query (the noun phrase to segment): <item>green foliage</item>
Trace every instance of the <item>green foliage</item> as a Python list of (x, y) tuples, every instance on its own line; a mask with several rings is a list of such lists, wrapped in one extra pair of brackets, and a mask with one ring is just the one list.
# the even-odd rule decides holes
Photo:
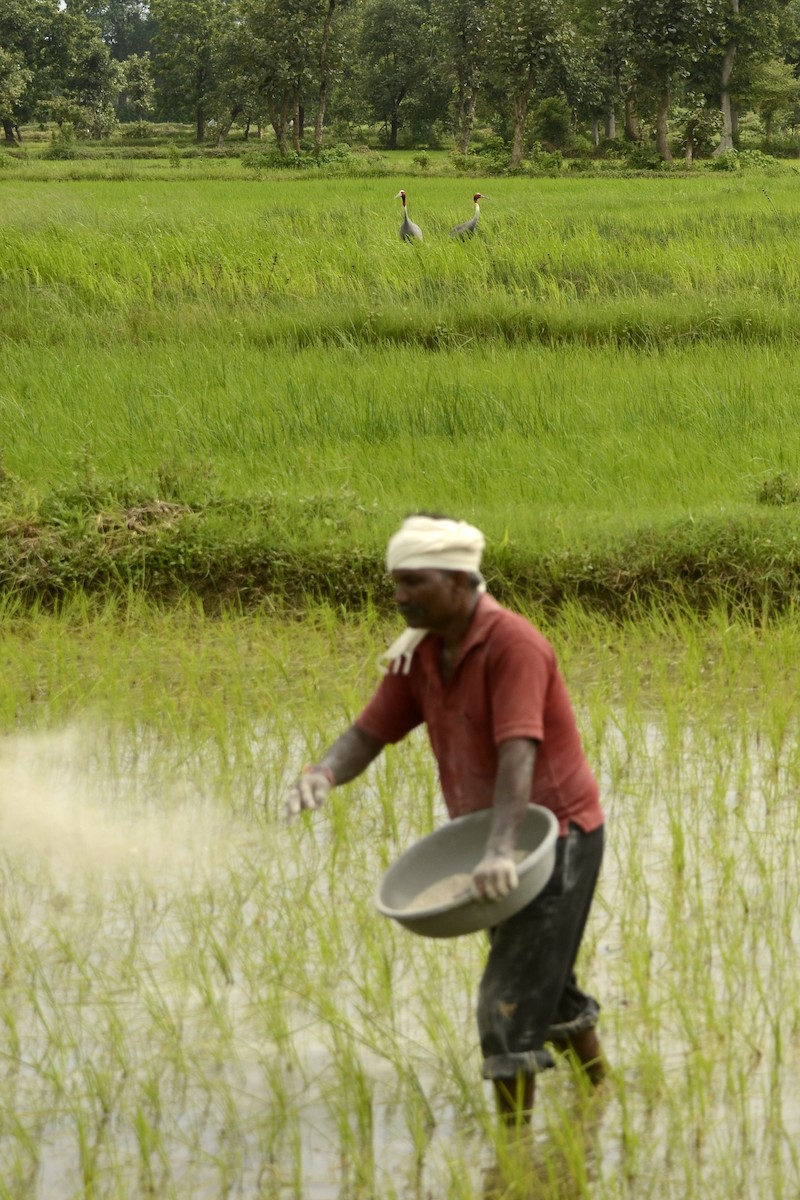
[(550, 149), (565, 149), (571, 140), (573, 116), (570, 106), (563, 96), (544, 97), (534, 108), (531, 114), (530, 123), (534, 141), (547, 144)]
[(779, 166), (778, 159), (757, 149), (737, 150), (733, 149), (711, 158), (709, 165), (713, 171), (737, 171), (745, 169), (764, 170), (772, 170)]
[(779, 167), (779, 162), (775, 157), (771, 155), (756, 149), (742, 149), (737, 152), (739, 166), (744, 169), (766, 169), (770, 170)]
[(341, 143), (333, 147), (323, 147), (319, 154), (312, 151), (288, 151), (283, 155), (279, 149), (246, 151), (241, 155), (242, 168), (257, 175), (267, 171), (278, 171), (317, 172), (327, 176), (345, 175), (349, 177), (358, 176), (368, 176), (381, 173), (384, 161), (381, 155), (371, 151), (353, 151), (349, 145)]

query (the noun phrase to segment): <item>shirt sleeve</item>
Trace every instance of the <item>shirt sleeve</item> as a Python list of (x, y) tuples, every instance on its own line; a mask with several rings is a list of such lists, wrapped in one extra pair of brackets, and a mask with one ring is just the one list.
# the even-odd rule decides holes
[(383, 743), (396, 743), (423, 722), (423, 716), (414, 696), (408, 675), (387, 673), (372, 698), (354, 722), (357, 726)]
[(555, 668), (555, 656), (548, 642), (526, 622), (520, 622), (513, 631), (513, 636), (505, 636), (494, 649), (491, 662), (490, 679), (492, 710), (492, 732), (495, 745), (516, 737), (526, 737), (541, 741), (544, 736), (544, 717), (548, 693)]

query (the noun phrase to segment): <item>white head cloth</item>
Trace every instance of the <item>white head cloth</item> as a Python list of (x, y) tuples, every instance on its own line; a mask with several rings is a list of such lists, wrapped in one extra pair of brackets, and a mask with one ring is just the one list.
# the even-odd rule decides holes
[[(481, 531), (466, 522), (422, 516), (411, 516), (404, 521), (400, 529), (390, 540), (387, 548), (386, 563), (388, 571), (431, 569), (463, 571), (480, 575), (480, 566), (485, 540)], [(407, 628), (379, 658), (386, 665), (384, 669), (396, 673), (409, 673), (413, 652), (427, 635), (428, 629)], [(479, 590), (485, 592), (486, 586), (481, 576)]]

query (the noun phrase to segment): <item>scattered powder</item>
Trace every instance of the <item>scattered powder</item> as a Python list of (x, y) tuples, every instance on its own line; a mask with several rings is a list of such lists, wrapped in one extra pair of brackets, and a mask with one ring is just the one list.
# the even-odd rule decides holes
[(159, 799), (164, 806), (141, 801), (157, 784), (148, 785), (146, 764), (139, 763), (131, 776), (109, 774), (99, 765), (98, 744), (102, 742), (99, 731), (76, 725), (56, 731), (0, 738), (0, 843), (5, 851), (41, 858), (82, 878), (108, 870), (134, 871), (137, 876), (160, 882), (185, 878), (187, 885), (195, 886), (198, 873), (209, 877), (232, 850), (232, 831), (219, 812), (175, 779), (168, 790), (159, 785)]
[[(459, 872), (445, 877), (429, 885), (412, 898), (405, 908), (406, 912), (420, 911), (456, 902), (469, 896), (471, 888), (471, 874), (466, 872)], [(521, 863), (531, 851), (518, 849), (513, 852), (514, 863)]]

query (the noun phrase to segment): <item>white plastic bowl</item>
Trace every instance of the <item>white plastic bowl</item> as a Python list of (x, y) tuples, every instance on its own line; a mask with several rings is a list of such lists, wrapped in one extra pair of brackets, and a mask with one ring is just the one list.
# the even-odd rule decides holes
[(444, 938), (470, 933), (496, 925), (512, 916), (538, 895), (546, 885), (554, 867), (558, 822), (551, 810), (531, 804), (526, 812), (517, 840), (517, 849), (529, 852), (517, 866), (519, 884), (511, 893), (496, 901), (478, 900), (469, 895), (425, 909), (409, 909), (409, 905), (423, 890), (453, 874), (472, 873), (485, 853), (492, 815), (490, 808), (452, 820), (411, 846), (383, 875), (376, 891), (375, 904), (380, 913), (395, 920), (411, 931), (423, 936)]

